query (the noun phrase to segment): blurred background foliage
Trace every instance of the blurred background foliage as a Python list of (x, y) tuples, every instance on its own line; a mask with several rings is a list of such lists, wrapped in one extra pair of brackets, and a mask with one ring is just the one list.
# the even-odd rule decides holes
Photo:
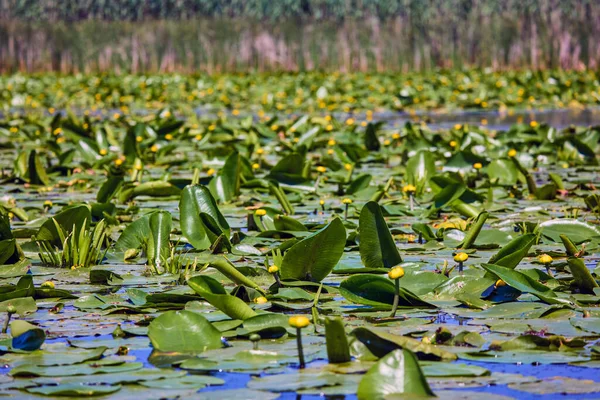
[(597, 69), (600, 61), (600, 42), (594, 39), (600, 36), (600, 1), (594, 0), (221, 0), (0, 0), (0, 72), (58, 71), (63, 73), (108, 71), (151, 72), (301, 71), (305, 70), (346, 71), (390, 71), (429, 70), (438, 68), (489, 67), (498, 70), (508, 68), (533, 68)]
[(307, 18), (317, 20), (356, 18), (375, 16), (382, 19), (408, 16), (414, 22), (427, 23), (427, 19), (445, 16), (459, 22), (474, 15), (483, 16), (508, 13), (517, 18), (523, 14), (547, 13), (558, 9), (565, 16), (578, 18), (585, 17), (589, 7), (599, 3), (595, 0), (0, 0), (3, 17), (10, 19), (16, 18), (32, 20), (75, 20), (92, 19), (137, 21), (151, 19), (186, 19), (200, 17), (235, 17), (272, 20), (276, 21), (282, 18)]

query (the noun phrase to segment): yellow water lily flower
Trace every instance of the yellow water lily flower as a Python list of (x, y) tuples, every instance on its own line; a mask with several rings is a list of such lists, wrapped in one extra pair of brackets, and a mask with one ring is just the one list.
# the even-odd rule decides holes
[(253, 300), (257, 304), (264, 304), (268, 302), (267, 298), (263, 296), (261, 296)]
[(547, 265), (551, 264), (553, 262), (553, 258), (550, 255), (546, 254), (541, 254), (538, 259), (541, 264)]
[(458, 263), (462, 263), (468, 260), (469, 257), (468, 254), (463, 252), (458, 252), (454, 257), (454, 261)]
[(393, 280), (399, 279), (403, 277), (405, 273), (403, 268), (401, 267), (393, 267), (388, 273), (388, 277)]
[(403, 186), (402, 191), (405, 193), (415, 193), (416, 191), (417, 190), (415, 185), (410, 184)]
[(292, 316), (294, 317), (290, 317), (288, 321), (290, 326), (299, 329), (303, 328), (309, 325), (310, 321), (307, 317), (303, 316)]

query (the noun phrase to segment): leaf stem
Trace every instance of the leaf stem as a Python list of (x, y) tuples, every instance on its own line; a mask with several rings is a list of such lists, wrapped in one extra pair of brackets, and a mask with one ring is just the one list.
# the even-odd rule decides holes
[(322, 282), (321, 282), (317, 291), (314, 297), (314, 299), (312, 309), (313, 322), (314, 330), (315, 333), (318, 333), (318, 311), (317, 307), (320, 295), (322, 290), (323, 284)]
[(399, 279), (395, 279), (394, 281), (395, 285), (395, 291), (392, 309), (390, 316), (390, 318), (394, 318), (396, 314), (399, 303), (399, 290), (400, 286)]
[(304, 370), (305, 366), (305, 361), (303, 351), (301, 336), (301, 328), (297, 327), (299, 328), (296, 328), (296, 338), (298, 350), (299, 364), (299, 368)]

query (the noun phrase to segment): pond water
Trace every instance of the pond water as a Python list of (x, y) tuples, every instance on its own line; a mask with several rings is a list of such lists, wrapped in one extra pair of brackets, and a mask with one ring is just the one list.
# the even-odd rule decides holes
[[(427, 122), (432, 129), (450, 128), (457, 124), (485, 125), (489, 129), (503, 130), (516, 123), (535, 121), (559, 128), (575, 125), (582, 126), (600, 125), (600, 108), (579, 110), (570, 109), (516, 111), (511, 113), (468, 111), (451, 113), (417, 113), (413, 115), (390, 112), (376, 113), (373, 118), (384, 122), (388, 128), (401, 127), (404, 123), (418, 119)], [(502, 363), (467, 361), (461, 360), (454, 363), (479, 366), (488, 369), (491, 373), (515, 374), (542, 379), (559, 377), (600, 382), (600, 376), (595, 367), (589, 368), (563, 364), (543, 364), (521, 363), (517, 356), (512, 363)], [(413, 316), (408, 309), (403, 317), (407, 321), (422, 320), (423, 325), (431, 323), (442, 327), (471, 329), (486, 338), (498, 333), (512, 333), (509, 327), (501, 327), (494, 331), (483, 326), (490, 321), (479, 322), (467, 314), (462, 315), (459, 305), (451, 304), (452, 311), (447, 313), (422, 311)], [(110, 332), (119, 321), (124, 326), (141, 322), (141, 318), (132, 315), (125, 322), (106, 313), (103, 317), (95, 314), (95, 322), (104, 324), (97, 336), (69, 335), (69, 322), (62, 321), (59, 327), (62, 331), (47, 341), (48, 344), (66, 342), (67, 338), (83, 341), (112, 340)], [(506, 203), (515, 208), (508, 211), (499, 208), (498, 212), (507, 224), (514, 224), (514, 213), (525, 213), (531, 221), (544, 216), (564, 214), (564, 209), (557, 205), (531, 201), (506, 199)], [(443, 260), (451, 257), (451, 251), (445, 248), (443, 256), (423, 247), (414, 253), (409, 250), (416, 245), (413, 240), (405, 239), (399, 246), (407, 252), (402, 254), (406, 262), (417, 263), (430, 273), (441, 264)], [(546, 395), (532, 394), (510, 388), (507, 383), (492, 383), (485, 385), (454, 385), (450, 390), (478, 392), (508, 396), (520, 399), (544, 399), (557, 397), (556, 393)], [(255, 376), (266, 377), (268, 373), (253, 374), (241, 373), (215, 372), (211, 374), (226, 381), (223, 386), (211, 386), (201, 389), (200, 393), (231, 389), (243, 389)], [(342, 304), (344, 297), (332, 296), (329, 310), (338, 311), (354, 316), (368, 310), (369, 306)], [(247, 234), (246, 212), (224, 207), (224, 213), (233, 228)], [(129, 349), (129, 355), (133, 356), (147, 368), (157, 368), (151, 362), (152, 349), (149, 343)], [(562, 324), (557, 330), (571, 333), (575, 328), (568, 323), (577, 316), (568, 314), (570, 309), (552, 308), (548, 306), (545, 311), (560, 314), (556, 317)], [(286, 392), (281, 394), (281, 399), (356, 399), (354, 395), (319, 396)], [(176, 218), (180, 217), (176, 202), (154, 200), (145, 201), (145, 207), (167, 210)], [(88, 276), (69, 275), (67, 270), (64, 275), (65, 287), (78, 291), (78, 284), (88, 284)], [(41, 203), (42, 197), (31, 199), (31, 193), (23, 192), (20, 188), (7, 184), (4, 190), (9, 191), (18, 199), (33, 203)], [(409, 232), (410, 223), (418, 221), (416, 217), (403, 214), (404, 220), (396, 228), (394, 234), (399, 235)], [(139, 273), (139, 269), (121, 263), (123, 259), (109, 258), (106, 264), (115, 271), (122, 271), (128, 268)], [(85, 307), (78, 309), (68, 304), (64, 311), (75, 319), (89, 317), (84, 315)], [(96, 193), (89, 190), (69, 194), (70, 201), (75, 198), (91, 201)], [(561, 172), (565, 177), (588, 173), (592, 182), (596, 181), (595, 171), (572, 171), (567, 169)], [(303, 204), (298, 210), (298, 216), (312, 218), (314, 205)], [(45, 307), (35, 313), (35, 319), (47, 322), (53, 318)], [(545, 321), (540, 321), (545, 315), (540, 312), (530, 318), (538, 323), (530, 329), (543, 331)], [(107, 288), (103, 295), (127, 296), (126, 288), (115, 290)], [(380, 178), (389, 168), (380, 166), (369, 166), (371, 172)], [(586, 259), (586, 264), (590, 270), (596, 268), (597, 256), (591, 253)], [(497, 248), (485, 248), (478, 252), (478, 257), (487, 258), (496, 252)], [(308, 363), (307, 368), (322, 367), (326, 362), (322, 356)], [(160, 282), (149, 291), (173, 289), (170, 282)], [(350, 257), (342, 259), (345, 268), (354, 268), (358, 261)], [(338, 288), (342, 278), (334, 276), (326, 285)], [(584, 399), (590, 398), (589, 394), (570, 394), (563, 398)], [(277, 373), (294, 373), (298, 370), (287, 366), (277, 370)], [(558, 251), (559, 245), (544, 244), (543, 251)], [(46, 271), (35, 271), (36, 284), (42, 281)], [(61, 201), (61, 194), (51, 194), (57, 202)], [(529, 260), (526, 266), (540, 269)], [(10, 368), (1, 368), (3, 374), (9, 373)], [(211, 111), (198, 110), (199, 114), (205, 115)], [(561, 285), (559, 270), (556, 285)], [(534, 313), (540, 310), (528, 309), (526, 313)], [(530, 295), (523, 303), (533, 302)], [(337, 115), (341, 121), (348, 115)], [(550, 166), (548, 170), (556, 172), (555, 166)], [(515, 318), (515, 323), (527, 322)], [(79, 333), (86, 328), (72, 330)], [(402, 214), (390, 212), (394, 217)], [(141, 288), (149, 289), (144, 283)], [(525, 311), (517, 316), (526, 315)]]

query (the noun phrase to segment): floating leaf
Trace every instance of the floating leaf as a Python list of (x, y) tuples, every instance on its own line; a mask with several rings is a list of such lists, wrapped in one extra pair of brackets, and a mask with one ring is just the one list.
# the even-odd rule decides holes
[(30, 351), (38, 350), (45, 341), (46, 337), (44, 330), (23, 320), (16, 320), (10, 322), (10, 331), (12, 338), (12, 348), (21, 350)]
[(201, 315), (190, 311), (181, 310), (183, 311), (168, 311), (162, 314), (150, 323), (148, 331), (148, 336), (154, 348), (159, 351), (164, 352), (199, 353), (211, 349), (222, 348), (221, 333), (216, 328)]
[(597, 228), (587, 223), (578, 220), (570, 219), (553, 219), (539, 224), (537, 230), (544, 236), (557, 243), (561, 243), (560, 235), (564, 235), (570, 239), (573, 243), (577, 245), (595, 238), (600, 238), (600, 230)]

